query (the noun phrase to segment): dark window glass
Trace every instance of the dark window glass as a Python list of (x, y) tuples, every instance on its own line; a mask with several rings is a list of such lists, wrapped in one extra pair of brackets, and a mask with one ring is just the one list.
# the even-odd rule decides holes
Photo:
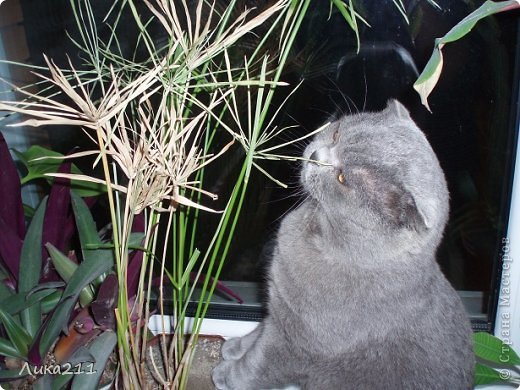
[[(357, 1), (358, 9), (372, 27), (361, 26), (361, 48), (357, 54), (355, 36), (339, 14), (330, 12), (329, 1), (318, 0), (313, 3), (299, 34), (284, 78), (293, 85), (304, 81), (285, 107), (279, 125), (300, 125), (287, 133), (286, 137), (298, 137), (315, 129), (335, 114), (382, 109), (389, 98), (397, 98), (408, 107), (414, 120), (426, 134), (438, 156), (447, 178), (451, 195), (451, 218), (438, 254), (439, 263), (456, 290), (465, 291), (475, 320), (480, 320), (483, 327), (489, 327), (496, 305), (495, 292), (501, 239), (506, 230), (517, 131), (516, 112), (518, 93), (517, 23), (518, 13), (514, 12), (484, 19), (464, 40), (449, 45), (444, 49), (445, 65), (439, 84), (430, 98), (431, 114), (421, 104), (411, 86), (431, 55), (434, 39), (443, 35), (457, 22), (474, 9), (468, 1), (438, 0), (440, 11), (426, 1), (404, 0), (410, 23), (406, 22), (391, 0)], [(262, 165), (274, 176), (289, 185), (288, 189), (281, 189), (261, 174), (254, 174), (249, 187), (249, 197), (238, 222), (237, 233), (221, 278), (225, 280), (262, 283), (278, 223), (285, 213), (299, 203), (298, 163), (274, 162)], [(66, 63), (65, 53), (69, 53), (74, 62), (80, 64), (81, 59), (64, 32), (74, 30), (74, 22), (68, 0), (20, 0), (22, 15), (18, 23), (25, 27), (25, 36), (15, 38), (28, 44), (27, 58), (18, 58), (41, 64), (43, 51), (62, 65)], [(240, 167), (242, 151), (237, 147), (208, 170), (208, 190), (219, 193), (224, 200)], [(77, 143), (77, 134), (59, 127), (49, 132), (54, 149), (66, 152)], [(110, 6), (110, 2), (94, 1), (95, 11), (100, 21)], [(132, 48), (133, 23), (121, 23), (127, 27), (127, 49)], [(215, 216), (203, 214), (201, 226), (215, 226)], [(304, 145), (300, 144), (283, 151), (290, 155), (300, 155)], [(208, 228), (207, 237), (200, 237), (201, 246), (213, 234)], [(256, 300), (249, 285), (250, 300)], [(254, 3), (261, 7), (263, 1)]]
[[(291, 134), (296, 136), (315, 129), (334, 114), (383, 109), (389, 98), (397, 98), (407, 106), (413, 118), (426, 134), (440, 161), (448, 180), (451, 197), (451, 217), (438, 253), (438, 261), (449, 280), (461, 294), (474, 320), (475, 326), (490, 329), (496, 305), (497, 272), (502, 238), (506, 232), (517, 129), (516, 117), (518, 76), (517, 43), (517, 12), (485, 19), (463, 40), (449, 45), (444, 49), (445, 66), (439, 83), (430, 98), (431, 114), (423, 106), (411, 86), (429, 58), (435, 38), (440, 37), (473, 9), (466, 2), (440, 1), (441, 12), (425, 2), (408, 1), (409, 26), (392, 5), (392, 1), (376, 2), (364, 1), (362, 9), (372, 28), (362, 27), (360, 53), (356, 54), (355, 37), (339, 15), (334, 15), (327, 23), (328, 5), (314, 5), (299, 36), (290, 72), (286, 78), (295, 83), (303, 79), (303, 84), (286, 108), (285, 124), (298, 123), (301, 127)], [(298, 164), (284, 164), (274, 163), (269, 171), (292, 187), (287, 190), (280, 189), (259, 174), (251, 185), (250, 204), (241, 217), (232, 253), (224, 272), (223, 279), (262, 282), (266, 276), (264, 270), (278, 222), (285, 212), (298, 203)], [(289, 154), (300, 154), (303, 146), (285, 151)]]

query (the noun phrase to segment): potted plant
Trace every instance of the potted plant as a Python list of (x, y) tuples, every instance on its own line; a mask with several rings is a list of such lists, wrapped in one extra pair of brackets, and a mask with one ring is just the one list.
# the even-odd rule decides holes
[[(49, 195), (43, 198), (36, 210), (24, 207), (29, 221), (26, 229), (20, 188), (22, 182), (26, 183), (42, 177), (45, 172), (70, 172), (72, 165), (67, 163), (61, 165), (29, 163), (31, 157), (44, 154), (57, 155), (40, 147), (34, 147), (24, 153), (16, 152), (28, 169), (27, 175), (20, 179), (4, 139), (0, 133), (0, 159), (3, 169), (0, 181), (2, 192), (2, 206), (0, 212), (2, 239), (0, 243), (1, 284), (0, 319), (2, 334), (0, 338), (0, 350), (6, 370), (0, 371), (0, 382), (9, 382), (15, 386), (60, 386), (72, 381), (76, 387), (97, 385), (116, 341), (114, 329), (103, 315), (112, 311), (110, 300), (104, 299), (106, 292), (114, 282), (109, 274), (113, 263), (111, 251), (105, 248), (87, 249), (90, 245), (102, 243), (87, 205), (92, 205), (94, 198), (89, 198), (86, 203), (81, 196), (99, 195), (99, 187), (86, 185), (73, 189), (68, 179), (53, 179)], [(79, 248), (73, 243), (76, 236), (80, 242)], [(69, 372), (76, 372), (75, 378)], [(65, 328), (66, 334), (60, 335)]]

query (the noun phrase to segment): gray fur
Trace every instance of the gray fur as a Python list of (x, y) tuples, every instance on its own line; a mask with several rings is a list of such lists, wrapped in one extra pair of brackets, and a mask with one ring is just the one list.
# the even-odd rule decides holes
[[(425, 137), (411, 119), (406, 108), (396, 101), (390, 101), (386, 109), (378, 113), (365, 113), (344, 117), (316, 136), (303, 155), (327, 164), (305, 162), (301, 174), (301, 182), (309, 197), (301, 206), (287, 215), (281, 223), (270, 272), (268, 315), (255, 331), (245, 337), (228, 340), (221, 349), (225, 360), (213, 371), (213, 381), (218, 389), (246, 390), (267, 389), (293, 384), (309, 390), (362, 389), (430, 389), (448, 390), (471, 389), (474, 360), (471, 343), (471, 330), (460, 299), (440, 270), (435, 260), (435, 253), (448, 218), (449, 196), (444, 176), (437, 159)], [(342, 171), (344, 184), (337, 179)]]

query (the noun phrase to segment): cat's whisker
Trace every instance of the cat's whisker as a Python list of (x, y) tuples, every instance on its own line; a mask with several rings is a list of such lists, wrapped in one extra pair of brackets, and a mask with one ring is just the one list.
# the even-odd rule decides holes
[[(358, 108), (353, 99), (350, 98), (346, 93), (342, 91), (338, 84), (333, 80), (331, 80), (332, 84), (336, 87), (337, 91), (340, 95), (346, 105), (346, 108), (348, 108), (348, 113), (346, 113), (344, 109), (343, 111), (341, 108), (335, 100), (333, 100), (334, 105), (335, 104), (342, 116), (346, 114), (352, 115), (353, 114), (352, 105), (355, 109), (355, 113), (359, 113), (360, 112)], [(365, 81), (366, 83), (366, 78)], [(364, 111), (364, 106), (363, 109)]]
[(368, 91), (368, 86), (367, 81), (366, 72), (363, 72), (364, 82), (365, 89), (364, 94), (364, 100), (362, 109), (364, 113), (366, 110), (367, 101)]
[(299, 201), (300, 202), (295, 202), (288, 210), (283, 213), (277, 218), (273, 221), (273, 224), (275, 224), (285, 217), (285, 216), (305, 203), (309, 200), (310, 196), (310, 194), (307, 194), (307, 196)]
[(262, 203), (265, 204), (274, 204), (285, 201), (289, 199), (296, 198), (300, 198), (306, 193), (303, 191), (296, 191), (298, 192), (290, 193), (284, 197), (276, 198)]

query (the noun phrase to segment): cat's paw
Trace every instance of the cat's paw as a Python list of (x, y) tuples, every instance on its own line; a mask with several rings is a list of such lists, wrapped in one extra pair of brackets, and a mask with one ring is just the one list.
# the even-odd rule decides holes
[(234, 373), (234, 369), (235, 363), (234, 361), (222, 361), (213, 369), (212, 374), (212, 379), (216, 389), (219, 390), (240, 390), (232, 385), (232, 377)]
[(224, 360), (235, 360), (239, 359), (243, 355), (245, 351), (242, 351), (241, 338), (233, 338), (224, 342), (221, 349), (221, 353)]

